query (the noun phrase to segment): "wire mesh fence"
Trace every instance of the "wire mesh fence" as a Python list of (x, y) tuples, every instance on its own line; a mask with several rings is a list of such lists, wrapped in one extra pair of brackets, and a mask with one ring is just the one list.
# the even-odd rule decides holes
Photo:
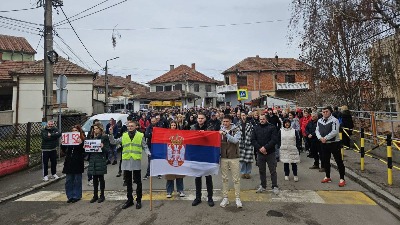
[[(30, 123), (14, 125), (6, 125), (0, 126), (0, 162), (17, 158), (23, 156), (28, 156), (29, 163), (28, 166), (30, 167), (41, 164), (42, 159), (41, 148), (42, 139), (41, 138), (41, 131), (43, 127), (41, 122), (32, 122)], [(86, 115), (67, 115), (62, 117), (61, 124), (61, 132), (67, 132), (71, 131), (72, 126), (79, 124), (83, 124), (88, 118)]]

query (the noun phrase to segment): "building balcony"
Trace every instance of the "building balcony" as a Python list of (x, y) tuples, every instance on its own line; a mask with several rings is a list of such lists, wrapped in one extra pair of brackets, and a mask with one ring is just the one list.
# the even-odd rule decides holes
[(216, 92), (219, 94), (221, 94), (233, 92), (237, 92), (238, 89), (237, 84), (232, 84), (234, 85), (226, 85), (216, 86)]
[(217, 93), (215, 92), (206, 92), (205, 95), (205, 97), (210, 98), (216, 98), (217, 97)]
[(307, 90), (309, 89), (309, 85), (308, 82), (297, 82), (295, 83), (276, 83), (277, 87), (276, 88), (277, 91), (282, 91), (299, 90)]

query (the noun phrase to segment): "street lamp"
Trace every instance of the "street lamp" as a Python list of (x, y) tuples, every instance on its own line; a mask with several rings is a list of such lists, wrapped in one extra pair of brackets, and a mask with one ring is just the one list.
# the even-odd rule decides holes
[(105, 73), (105, 111), (108, 112), (109, 112), (109, 106), (108, 97), (109, 93), (108, 86), (108, 61), (111, 61), (115, 59), (117, 59), (120, 57), (116, 57), (111, 59), (106, 60)]

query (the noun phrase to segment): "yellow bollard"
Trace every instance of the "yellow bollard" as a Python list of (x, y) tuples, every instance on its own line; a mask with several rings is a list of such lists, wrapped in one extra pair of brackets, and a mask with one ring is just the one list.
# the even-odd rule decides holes
[(342, 160), (344, 160), (344, 153), (343, 140), (342, 142), (343, 138), (343, 133), (341, 132), (339, 132), (340, 144), (341, 148), (341, 152)]
[(391, 144), (392, 144), (391, 134), (388, 134), (387, 137), (387, 161), (388, 169), (388, 185), (392, 185), (393, 181), (392, 174), (392, 166), (393, 168), (392, 161), (392, 148)]
[(364, 128), (361, 128), (361, 133), (360, 148), (360, 152), (361, 156), (360, 161), (361, 171), (364, 171), (364, 167), (365, 163), (364, 165), (365, 148), (365, 139)]

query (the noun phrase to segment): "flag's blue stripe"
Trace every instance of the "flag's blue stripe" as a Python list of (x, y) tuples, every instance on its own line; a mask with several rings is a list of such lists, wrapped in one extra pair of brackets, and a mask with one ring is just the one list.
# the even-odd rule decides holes
[[(186, 148), (185, 155), (185, 160), (189, 161), (193, 161), (211, 163), (219, 163), (220, 153), (220, 148), (218, 147), (208, 146), (190, 145), (186, 145), (185, 148)], [(153, 143), (151, 149), (151, 158), (154, 159), (166, 159), (167, 157), (167, 144), (163, 144)]]

